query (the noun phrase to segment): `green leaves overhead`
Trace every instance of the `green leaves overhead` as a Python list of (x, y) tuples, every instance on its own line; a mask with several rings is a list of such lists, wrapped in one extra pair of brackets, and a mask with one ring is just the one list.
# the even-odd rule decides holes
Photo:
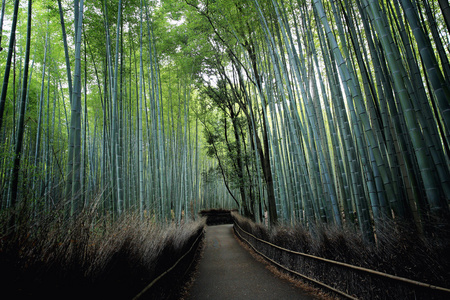
[[(232, 132), (232, 110), (242, 110), (246, 124), (240, 122), (241, 140), (247, 142), (245, 153), (254, 153), (255, 160), (247, 162), (252, 174), (266, 186), (270, 184), (269, 174), (260, 170), (269, 170), (274, 179), (274, 189), (277, 208), (272, 218), (278, 214), (287, 222), (323, 222), (339, 224), (348, 223), (358, 225), (368, 240), (373, 240), (372, 227), (385, 218), (412, 219), (420, 229), (434, 211), (447, 215), (449, 199), (447, 179), (449, 173), (447, 110), (448, 96), (445, 91), (449, 52), (441, 46), (444, 36), (436, 34), (435, 26), (443, 26), (443, 20), (439, 16), (440, 9), (433, 0), (413, 4), (409, 1), (362, 1), (256, 1), (236, 1), (186, 1), (185, 20), (188, 39), (185, 49), (203, 63), (200, 82), (204, 82), (201, 117), (209, 128), (205, 132), (211, 156), (220, 152), (212, 149), (213, 144), (225, 154), (239, 139), (226, 140), (226, 131)], [(270, 191), (267, 198), (255, 195), (246, 204), (262, 203), (253, 213), (260, 216), (264, 207), (269, 208)], [(196, 46), (210, 51), (196, 52), (191, 44), (199, 41), (206, 43)], [(235, 99), (232, 106), (225, 105), (230, 96)], [(270, 158), (271, 169), (264, 165), (265, 158)], [(200, 37), (196, 28), (202, 28), (207, 25)], [(229, 169), (238, 162), (228, 161)], [(251, 188), (245, 185), (246, 192), (251, 193)], [(222, 156), (223, 170), (227, 169)], [(234, 172), (238, 178), (239, 167)]]
[[(35, 5), (33, 23), (42, 30), (32, 30), (31, 49), (34, 77), (30, 71), (25, 123), (24, 156), (43, 162), (27, 173), (26, 160), (19, 177), (21, 186), (34, 185), (33, 201), (45, 196), (45, 205), (50, 208), (51, 199), (73, 200), (81, 207), (97, 194), (103, 211), (120, 215), (124, 210), (139, 208), (141, 215), (150, 214), (161, 220), (181, 220), (183, 216), (194, 216), (197, 208), (219, 203), (229, 206), (238, 205), (241, 211), (256, 220), (263, 221), (267, 210), (270, 223), (301, 223), (311, 226), (322, 223), (359, 228), (368, 241), (376, 241), (374, 232), (386, 218), (412, 220), (420, 231), (427, 231), (429, 220), (448, 217), (450, 200), (449, 93), (450, 72), (448, 42), (447, 1), (262, 0), (182, 1), (118, 0), (61, 1), (61, 13), (57, 2), (41, 1)], [(4, 24), (2, 31), (1, 69), (4, 89), (0, 108), (3, 157), (0, 165), (1, 187), (10, 186), (9, 152), (17, 141), (19, 101), (26, 92), (22, 88), (25, 63), (26, 11), (19, 5), (16, 42), (6, 47), (13, 35)], [(11, 191), (3, 187), (2, 208), (10, 207)], [(13, 19), (13, 7), (5, 9), (5, 25)], [(60, 186), (66, 186), (66, 194), (62, 196)]]
[[(31, 39), (31, 53), (35, 52), (33, 63), (37, 76), (29, 76), (31, 89), (25, 105), (18, 105), (18, 95), (27, 96), (26, 90), (18, 88), (19, 74), (23, 73), (22, 27), (18, 27), (18, 42), (11, 52), (11, 76), (4, 76), (12, 83), (5, 94), (6, 124), (2, 132), (2, 154), (0, 166), (1, 187), (10, 186), (12, 165), (5, 163), (13, 156), (8, 153), (16, 142), (23, 147), (22, 163), (17, 176), (17, 203), (29, 203), (30, 209), (46, 212), (57, 207), (67, 212), (67, 216), (73, 216), (93, 202), (100, 213), (118, 217), (125, 211), (138, 210), (143, 218), (165, 222), (188, 220), (196, 217), (196, 210), (209, 207), (209, 198), (215, 198), (225, 207), (232, 205), (221, 180), (202, 185), (201, 171), (215, 167), (214, 162), (199, 155), (200, 143), (195, 119), (191, 116), (189, 104), (193, 95), (190, 76), (183, 76), (182, 68), (175, 68), (172, 57), (162, 47), (167, 40), (162, 39), (167, 25), (161, 4), (153, 1), (100, 1), (62, 1), (36, 5), (34, 10), (38, 16), (35, 23), (43, 29)], [(10, 189), (1, 188), (1, 209), (8, 209), (15, 206)], [(23, 140), (18, 139), (15, 126), (19, 110), (26, 111)], [(19, 17), (24, 14), (18, 5)], [(40, 44), (45, 51), (39, 53)], [(175, 17), (180, 20), (182, 15)]]

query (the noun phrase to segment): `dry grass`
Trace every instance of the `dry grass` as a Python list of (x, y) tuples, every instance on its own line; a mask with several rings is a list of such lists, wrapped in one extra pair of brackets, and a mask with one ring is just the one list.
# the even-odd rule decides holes
[(280, 278), (289, 282), (293, 285), (305, 292), (307, 294), (313, 297), (318, 300), (332, 300), (337, 299), (325, 291), (321, 290), (315, 286), (304, 280), (302, 280), (284, 272), (283, 272), (265, 259), (253, 250), (248, 244), (243, 241), (237, 236), (235, 234), (235, 238), (239, 244), (251, 254), (253, 258), (259, 262), (264, 264), (268, 270), (272, 272), (275, 276)]
[[(191, 246), (197, 237), (203, 230), (205, 224), (204, 220), (177, 225), (173, 224), (163, 226), (149, 220), (142, 220), (138, 215), (130, 213), (113, 222), (107, 218), (98, 218), (93, 211), (86, 210), (71, 222), (67, 221), (59, 214), (24, 218), (15, 232), (2, 235), (0, 242), (0, 279), (5, 294), (15, 294), (15, 300), (38, 296), (42, 296), (48, 299), (73, 299), (77, 298), (90, 299), (106, 298), (113, 299), (130, 299), (138, 293), (150, 282), (174, 264)], [(169, 280), (171, 285), (182, 288), (183, 275), (193, 259), (188, 257), (184, 261), (149, 293), (164, 298), (176, 297), (177, 287), (166, 291), (167, 285), (164, 280)], [(7, 226), (6, 216), (1, 225)]]
[[(377, 245), (369, 245), (364, 243), (360, 235), (352, 230), (325, 226), (313, 228), (309, 230), (301, 226), (293, 227), (280, 226), (269, 230), (264, 226), (255, 223), (233, 212), (234, 219), (245, 230), (262, 239), (285, 248), (363, 267), (439, 286), (450, 288), (450, 235), (449, 227), (442, 224), (435, 227), (434, 234), (427, 237), (419, 235), (412, 226), (387, 221), (384, 227), (377, 231)], [(362, 273), (351, 272), (345, 269), (299, 256), (289, 255), (259, 242), (255, 245), (261, 252), (287, 267), (308, 276), (319, 280), (341, 290), (365, 299), (402, 298), (410, 298), (445, 299), (448, 295), (437, 293), (432, 290), (417, 288), (411, 285), (400, 284), (380, 277), (368, 276)]]

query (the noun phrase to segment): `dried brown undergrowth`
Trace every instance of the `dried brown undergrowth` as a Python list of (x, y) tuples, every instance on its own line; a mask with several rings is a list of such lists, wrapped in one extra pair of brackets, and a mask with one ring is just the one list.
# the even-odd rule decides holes
[[(364, 243), (360, 235), (354, 230), (323, 226), (314, 228), (310, 230), (301, 226), (291, 227), (279, 226), (269, 230), (263, 225), (257, 224), (233, 212), (233, 218), (243, 229), (264, 240), (284, 248), (362, 267), (443, 287), (449, 288), (450, 276), (450, 236), (448, 226), (441, 224), (435, 234), (429, 237), (418, 235), (413, 226), (391, 222), (386, 222), (385, 227), (377, 232), (377, 245), (369, 245)], [(260, 242), (255, 243), (250, 239), (259, 251), (290, 269), (325, 283), (359, 298), (370, 299), (417, 297), (431, 299), (444, 299), (449, 296), (429, 289), (416, 288), (412, 285), (399, 283), (377, 276), (369, 276), (361, 272), (355, 272), (311, 259), (296, 255), (290, 255)]]
[[(3, 293), (15, 295), (14, 299), (22, 299), (41, 295), (47, 299), (104, 299), (131, 299), (151, 281), (169, 268), (189, 249), (203, 229), (205, 223), (204, 219), (179, 225), (160, 225), (150, 219), (142, 220), (138, 214), (124, 214), (118, 221), (112, 221), (107, 218), (100, 218), (87, 209), (72, 221), (66, 221), (62, 215), (28, 216), (15, 232), (7, 234), (4, 227), (0, 243), (0, 279)], [(177, 297), (177, 286), (182, 287), (186, 269), (191, 264), (195, 251), (166, 277), (170, 282), (170, 289), (164, 281), (155, 286), (155, 294), (165, 298)], [(2, 225), (9, 224), (3, 217)]]

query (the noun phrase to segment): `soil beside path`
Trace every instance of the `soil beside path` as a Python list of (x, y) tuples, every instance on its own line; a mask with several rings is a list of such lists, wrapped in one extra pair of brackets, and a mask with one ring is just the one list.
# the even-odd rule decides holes
[(262, 263), (256, 261), (234, 238), (232, 225), (207, 226), (204, 253), (198, 267), (198, 272), (194, 283), (190, 289), (188, 299), (192, 300), (215, 299), (213, 300), (230, 299), (256, 299), (260, 300), (275, 299), (279, 300), (288, 299), (295, 299), (310, 300), (315, 299), (287, 281), (274, 276)]

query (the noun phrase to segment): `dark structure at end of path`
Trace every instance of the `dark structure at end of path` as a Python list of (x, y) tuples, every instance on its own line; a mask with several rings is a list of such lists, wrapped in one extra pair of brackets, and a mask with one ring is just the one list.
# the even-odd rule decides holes
[(231, 224), (233, 223), (233, 219), (231, 215), (231, 212), (236, 210), (215, 209), (211, 209), (207, 210), (203, 210), (198, 213), (203, 217), (206, 217), (206, 224), (209, 226), (214, 225)]

